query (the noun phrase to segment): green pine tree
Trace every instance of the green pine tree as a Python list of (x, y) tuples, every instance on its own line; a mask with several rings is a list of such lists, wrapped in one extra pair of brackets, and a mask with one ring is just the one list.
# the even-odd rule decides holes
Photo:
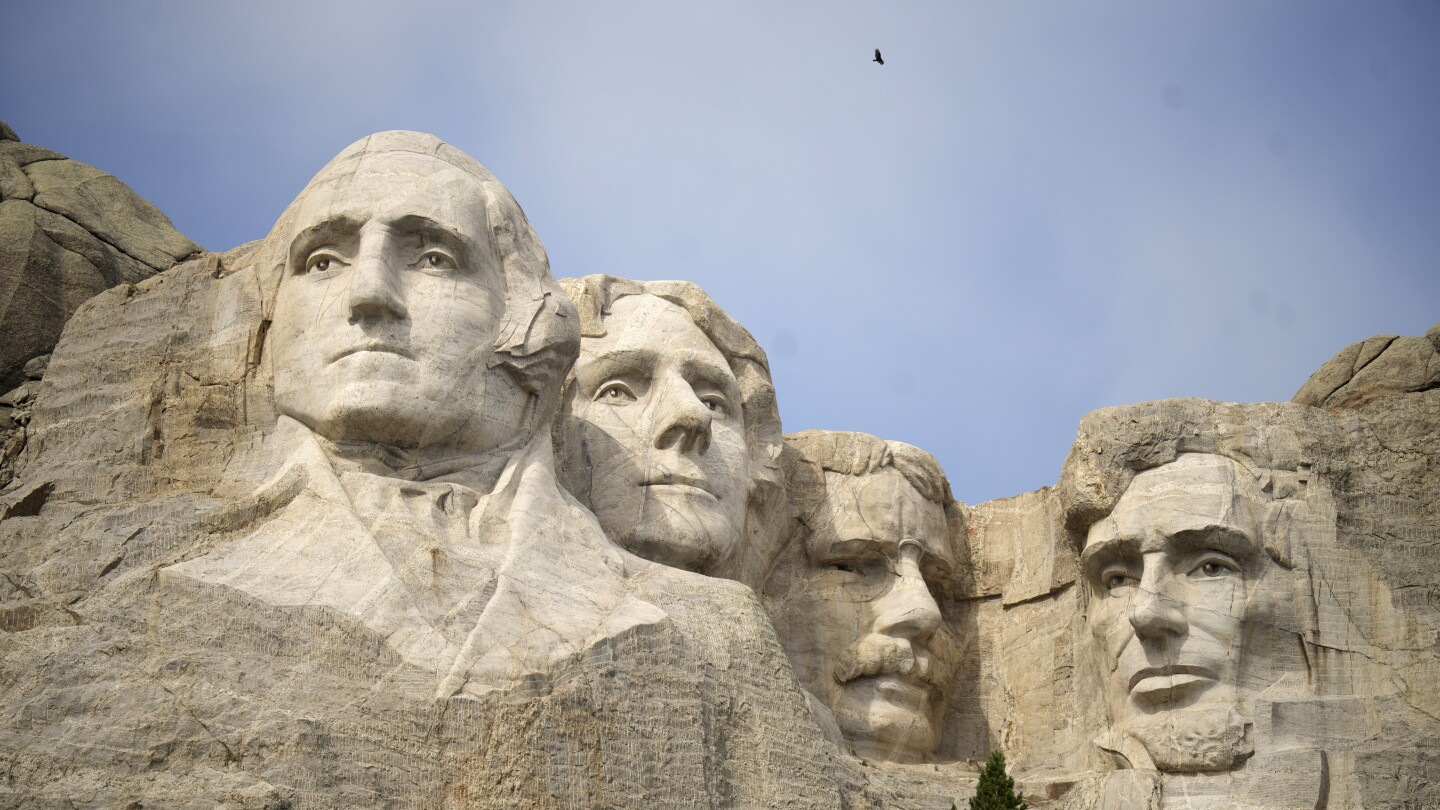
[(970, 810), (1026, 810), (1027, 806), (1014, 788), (1014, 780), (1005, 774), (1005, 759), (1002, 752), (994, 751), (990, 756), (981, 773), (975, 796), (970, 801), (969, 806)]

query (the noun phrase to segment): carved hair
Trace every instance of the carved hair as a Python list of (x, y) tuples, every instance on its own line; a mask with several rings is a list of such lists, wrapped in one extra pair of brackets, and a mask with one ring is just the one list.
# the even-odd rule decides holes
[(1295, 563), (1287, 526), (1291, 526), (1312, 496), (1328, 499), (1328, 494), (1316, 495), (1319, 454), (1313, 447), (1322, 429), (1307, 429), (1314, 416), (1305, 407), (1288, 403), (1237, 405), (1194, 399), (1179, 399), (1107, 408), (1091, 413), (1081, 423), (1079, 435), (1066, 460), (1058, 490), (1064, 508), (1066, 529), (1076, 550), (1083, 549), (1089, 527), (1110, 514), (1137, 474), (1169, 464), (1186, 454), (1207, 454), (1228, 458), (1249, 475), (1255, 491), (1269, 498), (1272, 506), (1266, 514), (1265, 548), (1272, 560), (1289, 569)]
[[(951, 543), (964, 534), (966, 521), (964, 507), (953, 500), (949, 482), (939, 462), (929, 453), (911, 445), (858, 432), (814, 430), (785, 435), (782, 461), (789, 500), (789, 520), (782, 548), (785, 556), (775, 555), (782, 566), (804, 559), (808, 539), (827, 494), (825, 471), (852, 476), (866, 476), (892, 467), (926, 499), (944, 508)], [(773, 595), (773, 589), (784, 584), (766, 582), (763, 592), (767, 599)]]
[[(780, 418), (766, 355), (750, 333), (727, 314), (698, 286), (686, 281), (637, 281), (599, 274), (560, 280), (559, 284), (574, 303), (578, 316), (581, 335), (590, 339), (606, 335), (605, 321), (615, 301), (632, 295), (652, 295), (681, 307), (725, 358), (737, 381), (750, 465), (750, 480), (745, 537), (732, 578), (754, 585), (774, 554), (785, 502), (780, 460), (782, 443)], [(575, 380), (572, 372), (566, 384)]]
[(500, 366), (512, 374), (523, 389), (538, 398), (537, 414), (549, 416), (554, 410), (564, 375), (578, 355), (579, 333), (573, 307), (551, 275), (547, 255), (525, 214), (508, 190), (485, 168), (469, 156), (432, 135), (405, 131), (390, 131), (365, 137), (343, 150), (311, 179), (275, 224), (265, 242), (261, 266), (273, 269), (261, 283), (265, 321), (272, 317), (276, 294), (288, 260), (289, 244), (302, 201), (311, 188), (329, 178), (366, 171), (366, 163), (388, 153), (409, 153), (429, 157), (458, 169), (473, 178), (484, 199), (487, 222), (481, 230), (488, 235), (488, 245), (500, 264), (506, 304), (489, 366)]
[(794, 451), (785, 454), (784, 459), (787, 477), (805, 478), (805, 473), (797, 468), (807, 464), (822, 470), (853, 476), (872, 474), (886, 468), (895, 468), (925, 499), (945, 507), (952, 501), (950, 485), (938, 461), (930, 454), (914, 446), (896, 441), (887, 441), (865, 433), (815, 430), (785, 436), (786, 447)]

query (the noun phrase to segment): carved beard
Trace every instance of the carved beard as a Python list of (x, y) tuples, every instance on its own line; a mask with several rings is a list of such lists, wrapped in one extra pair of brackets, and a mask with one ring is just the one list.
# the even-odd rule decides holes
[[(1122, 758), (1133, 768), (1144, 768), (1148, 765), (1163, 773), (1201, 773), (1227, 771), (1236, 768), (1253, 754), (1250, 721), (1232, 706), (1172, 710), (1133, 721), (1122, 730), (1096, 740), (1098, 746)], [(1137, 751), (1137, 743), (1144, 751)]]

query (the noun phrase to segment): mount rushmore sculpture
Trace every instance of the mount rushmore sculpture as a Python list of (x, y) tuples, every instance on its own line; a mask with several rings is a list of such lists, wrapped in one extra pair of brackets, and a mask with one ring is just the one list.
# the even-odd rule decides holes
[(974, 506), (956, 502), (940, 464), (922, 449), (858, 432), (810, 431), (784, 436), (764, 349), (694, 283), (591, 276), (557, 280), (520, 206), (490, 172), (431, 135), (387, 131), (348, 146), (304, 187), (264, 239), (101, 292), (74, 312), (11, 433), (0, 515), (0, 807), (687, 807), (946, 808), (966, 803), (987, 753), (1003, 749), (1032, 808), (1386, 808), (1440, 805), (1440, 336), (1371, 340), (1340, 353), (1288, 404), (1174, 400), (1103, 409), (1085, 417), (1056, 487)]

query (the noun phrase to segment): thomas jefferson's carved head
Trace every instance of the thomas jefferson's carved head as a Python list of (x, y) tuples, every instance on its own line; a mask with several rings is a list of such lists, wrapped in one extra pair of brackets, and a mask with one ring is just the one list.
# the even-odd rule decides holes
[(764, 354), (745, 330), (723, 313), (705, 293), (689, 282), (635, 282), (601, 275), (562, 282), (579, 308), (584, 336), (555, 430), (562, 483), (595, 513), (612, 540), (643, 557), (696, 572), (748, 579), (742, 569), (763, 554), (764, 539), (780, 520), (770, 514), (783, 506), (778, 476), (779, 420)]
[(519, 207), (505, 189), (478, 163), (432, 136), (402, 131), (373, 135), (347, 148), (311, 180), (278, 222), (270, 237), (280, 271), (268, 339), (274, 372), (277, 409), (333, 441), (383, 444), (406, 450), (444, 449), (459, 454), (483, 453), (522, 443), (551, 412), (557, 395), (559, 378), (579, 343), (572, 308), (549, 276), (545, 255)]

